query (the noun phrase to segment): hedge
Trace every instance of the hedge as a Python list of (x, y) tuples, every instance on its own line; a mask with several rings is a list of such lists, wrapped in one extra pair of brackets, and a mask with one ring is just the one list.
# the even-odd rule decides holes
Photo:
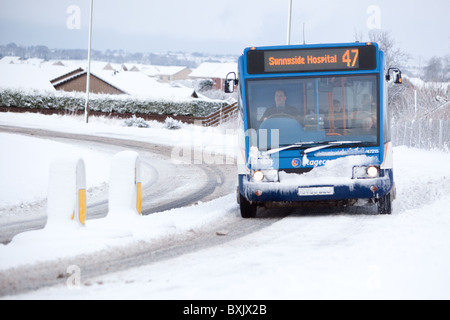
[[(174, 115), (200, 117), (205, 117), (215, 112), (228, 105), (228, 102), (217, 100), (193, 99), (165, 100), (156, 100), (136, 98), (125, 95), (120, 96), (91, 94), (90, 97), (89, 106), (91, 111), (122, 114), (124, 113), (156, 115)], [(5, 107), (11, 107), (54, 110), (70, 112), (83, 111), (85, 107), (85, 95), (81, 93), (76, 93), (58, 92), (46, 93), (34, 91), (27, 92), (16, 90), (0, 89), (0, 106)]]

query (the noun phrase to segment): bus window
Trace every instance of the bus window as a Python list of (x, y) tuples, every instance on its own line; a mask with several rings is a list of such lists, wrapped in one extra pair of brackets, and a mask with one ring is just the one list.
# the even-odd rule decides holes
[[(380, 125), (379, 120), (377, 79), (376, 75), (344, 76), (279, 79), (247, 80), (247, 112), (249, 129), (253, 129), (257, 132), (261, 130), (277, 130), (279, 138), (277, 146), (285, 146), (303, 142), (352, 141), (360, 141), (362, 145), (377, 145), (379, 140), (378, 131)], [(264, 138), (271, 135), (264, 131)], [(251, 145), (258, 145), (257, 141), (253, 141)]]

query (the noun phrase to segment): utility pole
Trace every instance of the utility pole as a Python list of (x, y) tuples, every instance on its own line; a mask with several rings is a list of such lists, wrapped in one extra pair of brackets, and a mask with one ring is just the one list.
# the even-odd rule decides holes
[(306, 23), (303, 23), (303, 45), (307, 44), (306, 43), (305, 34), (305, 29)]
[(85, 115), (85, 122), (88, 123), (89, 121), (89, 103), (90, 83), (90, 79), (91, 71), (90, 73), (91, 65), (91, 54), (92, 36), (92, 32), (93, 12), (93, 0), (90, 0), (90, 15), (89, 34), (88, 55), (87, 79), (86, 90), (86, 94)]
[(287, 45), (290, 45), (291, 43), (291, 32), (292, 14), (292, 4), (293, 0), (289, 0), (289, 4), (288, 19), (287, 39)]

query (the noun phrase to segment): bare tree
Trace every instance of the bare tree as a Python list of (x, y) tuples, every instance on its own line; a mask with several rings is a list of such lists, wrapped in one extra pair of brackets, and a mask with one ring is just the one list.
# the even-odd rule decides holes
[[(401, 49), (396, 46), (395, 41), (389, 31), (379, 30), (371, 30), (369, 33), (369, 38), (371, 42), (376, 42), (385, 55), (385, 63), (386, 69), (392, 67), (404, 67), (409, 59), (409, 55)], [(392, 111), (393, 118), (396, 119), (407, 117), (409, 118), (413, 116), (413, 112), (409, 106), (414, 105), (410, 103), (409, 84), (405, 80), (404, 85), (400, 86), (391, 84), (389, 87), (388, 103)]]
[(405, 65), (409, 59), (409, 54), (405, 52), (400, 48), (396, 47), (395, 42), (389, 31), (379, 30), (370, 30), (369, 33), (369, 38), (371, 42), (375, 42), (379, 44), (380, 48), (384, 51), (385, 55), (386, 65), (388, 67), (401, 67)]
[(364, 35), (362, 31), (360, 31), (356, 28), (354, 28), (354, 38), (356, 42), (363, 42)]
[(450, 56), (446, 56), (443, 58), (434, 56), (430, 59), (427, 65), (423, 70), (423, 77), (425, 81), (434, 82), (446, 82), (450, 81)]

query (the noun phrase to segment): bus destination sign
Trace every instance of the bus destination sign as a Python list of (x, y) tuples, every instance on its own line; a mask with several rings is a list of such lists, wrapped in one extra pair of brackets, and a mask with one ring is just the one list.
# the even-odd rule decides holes
[(309, 50), (269, 51), (265, 52), (265, 72), (271, 72), (294, 71), (306, 71), (352, 69), (359, 69), (359, 48), (354, 49), (333, 49)]
[(250, 74), (273, 73), (336, 71), (365, 70), (376, 69), (376, 50), (374, 46), (355, 46), (357, 47), (324, 48), (296, 49), (249, 51), (249, 63), (248, 70)]

